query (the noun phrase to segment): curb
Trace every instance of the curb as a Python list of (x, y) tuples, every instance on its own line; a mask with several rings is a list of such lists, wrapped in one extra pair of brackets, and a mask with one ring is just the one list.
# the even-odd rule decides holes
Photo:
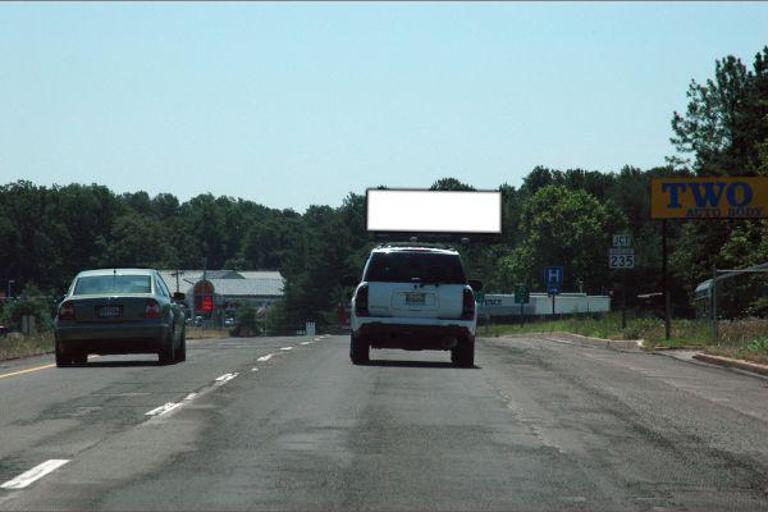
[(643, 340), (611, 340), (599, 338), (589, 337), (574, 333), (560, 332), (556, 332), (552, 334), (559, 335), (566, 334), (566, 335), (575, 337), (581, 341), (591, 345), (619, 351), (632, 352), (639, 352), (643, 350)]
[(692, 356), (694, 359), (719, 366), (733, 368), (764, 376), (768, 376), (768, 366), (743, 360), (735, 359), (707, 354), (701, 353), (697, 353)]
[[(643, 346), (644, 340), (610, 340), (606, 339), (589, 337), (573, 333), (561, 331), (555, 331), (551, 332), (523, 333), (505, 336), (507, 337), (535, 337), (549, 341), (570, 343), (577, 342), (587, 345), (612, 350), (624, 352), (643, 352)], [(566, 339), (559, 340), (555, 338), (564, 337)], [(569, 340), (567, 337), (576, 338)]]

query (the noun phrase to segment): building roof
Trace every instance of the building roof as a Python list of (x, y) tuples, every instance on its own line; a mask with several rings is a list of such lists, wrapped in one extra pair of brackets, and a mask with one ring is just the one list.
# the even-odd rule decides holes
[[(206, 279), (214, 285), (214, 291), (217, 295), (258, 296), (282, 296), (284, 279), (279, 271), (254, 270), (246, 271), (224, 270), (210, 270), (205, 272)], [(192, 291), (193, 286), (199, 281), (203, 279), (204, 270), (182, 270), (179, 276), (179, 291), (189, 295)], [(176, 291), (176, 270), (161, 270), (160, 274), (171, 291)]]
[(283, 283), (282, 279), (269, 279), (258, 278), (254, 279), (209, 279), (214, 288), (214, 294), (221, 296), (281, 296), (283, 293)]

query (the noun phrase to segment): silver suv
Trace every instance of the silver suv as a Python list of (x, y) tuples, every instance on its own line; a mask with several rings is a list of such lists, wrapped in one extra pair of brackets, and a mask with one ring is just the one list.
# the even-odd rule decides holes
[(410, 350), (450, 350), (452, 363), (461, 367), (472, 367), (474, 363), (474, 351), (477, 314), (473, 289), (480, 290), (481, 282), (467, 281), (461, 257), (455, 250), (440, 249), (428, 247), (394, 247), (387, 246), (374, 249), (369, 256), (364, 269), (362, 282), (357, 285), (352, 301), (350, 357), (354, 364), (368, 363), (370, 348), (390, 348)]

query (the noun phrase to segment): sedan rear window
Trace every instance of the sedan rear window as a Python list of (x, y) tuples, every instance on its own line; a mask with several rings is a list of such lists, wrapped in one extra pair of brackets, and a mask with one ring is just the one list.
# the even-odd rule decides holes
[(151, 285), (150, 276), (144, 275), (104, 275), (102, 276), (89, 276), (78, 278), (73, 294), (76, 295), (99, 294), (118, 293), (151, 293)]
[(466, 284), (466, 278), (461, 260), (457, 255), (413, 252), (399, 252), (395, 253), (374, 253), (371, 257), (363, 280), (371, 282), (407, 282), (418, 281), (424, 283)]

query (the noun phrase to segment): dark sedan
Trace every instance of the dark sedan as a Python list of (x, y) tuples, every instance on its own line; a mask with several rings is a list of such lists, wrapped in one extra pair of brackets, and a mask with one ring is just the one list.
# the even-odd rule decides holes
[(88, 354), (158, 353), (160, 365), (186, 360), (185, 324), (183, 308), (180, 302), (184, 300), (184, 294), (179, 293), (171, 294), (159, 273), (150, 269), (101, 269), (81, 272), (74, 279), (67, 294), (59, 306), (55, 322), (55, 354), (57, 367), (86, 364)]

